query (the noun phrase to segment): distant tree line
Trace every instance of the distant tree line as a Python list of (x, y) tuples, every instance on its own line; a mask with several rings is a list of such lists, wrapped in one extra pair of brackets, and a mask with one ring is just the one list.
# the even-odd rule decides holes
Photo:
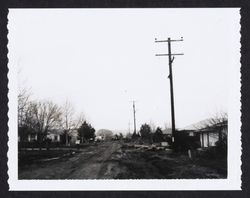
[(139, 139), (145, 142), (151, 143), (156, 142), (160, 142), (165, 141), (167, 140), (166, 135), (164, 135), (163, 131), (160, 127), (150, 126), (153, 124), (149, 124), (145, 123), (143, 124), (142, 124), (140, 128), (139, 133), (133, 133), (131, 136), (132, 139)]

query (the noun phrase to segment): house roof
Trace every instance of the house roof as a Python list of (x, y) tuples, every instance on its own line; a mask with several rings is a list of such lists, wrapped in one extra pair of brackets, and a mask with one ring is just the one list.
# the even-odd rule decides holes
[(210, 120), (208, 119), (204, 119), (206, 120), (202, 120), (193, 124), (187, 126), (181, 129), (184, 130), (195, 130), (199, 129), (204, 128), (205, 125), (206, 127), (206, 123)]
[(200, 121), (196, 123), (189, 125), (183, 128), (182, 130), (186, 130), (187, 131), (192, 130), (196, 132), (203, 131), (205, 132), (212, 131), (216, 128), (219, 127), (223, 126), (223, 127), (227, 126), (228, 122), (227, 120), (225, 121), (219, 122), (215, 124), (211, 124), (210, 121), (212, 119), (207, 119)]

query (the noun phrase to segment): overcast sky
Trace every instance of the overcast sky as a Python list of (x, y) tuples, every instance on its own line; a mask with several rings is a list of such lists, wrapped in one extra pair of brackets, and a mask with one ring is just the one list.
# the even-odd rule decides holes
[(136, 100), (137, 129), (145, 122), (151, 122), (163, 128), (165, 123), (171, 123), (170, 92), (168, 74), (168, 57), (156, 57), (155, 53), (167, 53), (167, 43), (154, 43), (155, 38), (162, 39), (183, 37), (184, 41), (172, 43), (172, 53), (184, 53), (184, 56), (176, 56), (173, 64), (176, 124), (178, 129), (207, 118), (220, 111), (227, 111), (230, 75), (229, 67), (236, 67), (234, 59), (240, 59), (237, 55), (240, 36), (239, 31), (239, 9), (215, 9), (55, 9), (11, 9), (9, 13), (9, 46), (9, 67), (18, 67), (19, 72), (19, 83), (25, 87), (31, 87), (33, 99), (48, 99), (62, 105), (67, 99), (71, 101), (77, 112), (83, 112), (87, 119), (97, 130), (103, 128), (112, 130), (116, 129), (127, 130), (131, 121), (131, 132), (133, 119), (132, 100)]

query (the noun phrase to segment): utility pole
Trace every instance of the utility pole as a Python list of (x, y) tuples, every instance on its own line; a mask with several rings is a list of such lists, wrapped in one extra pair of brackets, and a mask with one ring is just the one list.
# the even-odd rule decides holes
[(128, 131), (130, 134), (130, 124), (131, 124), (129, 120), (128, 125)]
[(177, 40), (171, 40), (171, 38), (169, 38), (166, 40), (159, 40), (155, 39), (156, 44), (157, 43), (162, 42), (167, 42), (168, 44), (168, 54), (156, 54), (156, 56), (168, 56), (169, 62), (169, 75), (168, 77), (170, 81), (170, 89), (171, 105), (171, 109), (172, 127), (172, 131), (173, 143), (175, 139), (175, 117), (174, 104), (174, 100), (173, 83), (172, 65), (172, 64), (174, 60), (174, 57), (178, 55), (185, 55), (182, 53), (178, 53), (172, 54), (171, 51), (171, 42), (174, 42), (183, 41), (183, 40), (182, 36), (181, 39)]
[(133, 108), (134, 122), (134, 133), (136, 136), (136, 119), (135, 112), (136, 114), (135, 105), (135, 101), (133, 101)]

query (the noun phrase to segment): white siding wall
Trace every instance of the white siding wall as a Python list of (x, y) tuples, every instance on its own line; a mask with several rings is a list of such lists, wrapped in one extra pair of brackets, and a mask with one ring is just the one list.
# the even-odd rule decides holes
[(219, 134), (217, 133), (203, 133), (203, 146), (202, 143), (202, 134), (201, 132), (200, 137), (201, 147), (204, 147), (215, 146), (215, 144), (219, 139)]

